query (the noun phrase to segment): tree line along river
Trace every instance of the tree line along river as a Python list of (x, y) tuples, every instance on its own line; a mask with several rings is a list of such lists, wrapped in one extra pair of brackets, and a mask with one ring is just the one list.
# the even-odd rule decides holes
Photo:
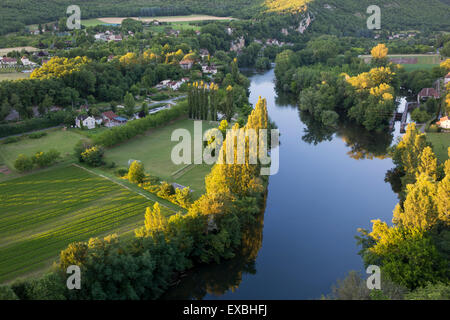
[(351, 124), (340, 124), (338, 128), (329, 128), (314, 122), (305, 114), (300, 113), (298, 107), (287, 99), (276, 95), (274, 70), (251, 75), (250, 102), (255, 105), (259, 96), (267, 99), (269, 116), (280, 129), (279, 172), (270, 178), (265, 211), (252, 229), (245, 233), (242, 252), (233, 259), (217, 265), (207, 265), (193, 269), (166, 293), (164, 299), (317, 299), (328, 293), (338, 278), (344, 278), (350, 269), (364, 272), (362, 260), (359, 255), (355, 237), (358, 228), (370, 228), (372, 219), (380, 219), (390, 223), (393, 209), (398, 200), (389, 183), (384, 182), (386, 172), (394, 166), (391, 159), (386, 156), (386, 149), (393, 141), (392, 135), (369, 133)]

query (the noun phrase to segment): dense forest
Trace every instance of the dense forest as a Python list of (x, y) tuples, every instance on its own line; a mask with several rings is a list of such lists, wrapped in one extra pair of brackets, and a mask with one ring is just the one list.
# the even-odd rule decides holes
[(381, 28), (384, 29), (401, 31), (412, 30), (447, 30), (450, 26), (449, 18), (450, 14), (450, 5), (448, 1), (430, 0), (423, 1), (417, 0), (399, 0), (395, 1), (387, 0), (380, 0), (375, 2), (370, 0), (361, 0), (357, 1), (347, 0), (317, 0), (312, 2), (308, 5), (310, 11), (316, 19), (311, 30), (324, 33), (339, 35), (353, 35), (356, 33), (363, 35), (368, 32), (366, 24), (367, 17), (370, 15), (365, 12), (369, 6), (375, 4), (381, 8)]
[[(197, 13), (221, 16), (231, 16), (245, 19), (258, 17), (263, 13), (269, 11), (270, 1), (258, 0), (207, 1), (203, 0), (188, 0), (184, 1), (170, 0), (165, 1), (159, 0), (99, 0), (91, 1), (87, 0), (77, 4), (81, 7), (82, 19), (111, 16), (161, 16), (184, 15)], [(431, 30), (444, 30), (449, 27), (450, 3), (445, 0), (428, 0), (424, 1), (414, 0), (382, 0), (377, 2), (382, 11), (382, 28), (392, 30), (416, 29)], [(374, 3), (368, 0), (355, 1), (347, 0), (314, 0), (307, 4), (308, 10), (317, 22), (313, 24), (313, 31), (342, 35), (358, 33), (362, 35), (368, 32), (366, 25), (367, 14), (366, 9)], [(56, 21), (60, 18), (65, 16), (67, 7), (74, 2), (67, 0), (53, 0), (44, 2), (36, 0), (4, 0), (0, 5), (0, 18), (3, 23), (0, 26), (0, 35), (21, 30), (27, 25)], [(264, 4), (268, 3), (269, 7)]]

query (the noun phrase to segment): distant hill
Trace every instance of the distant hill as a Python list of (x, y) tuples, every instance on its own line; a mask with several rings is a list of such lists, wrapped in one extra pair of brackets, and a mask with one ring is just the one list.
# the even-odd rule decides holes
[(367, 30), (366, 23), (368, 15), (366, 11), (370, 5), (378, 5), (381, 10), (381, 28), (391, 30), (435, 30), (450, 31), (450, 0), (345, 0), (314, 0), (308, 4), (309, 11), (313, 13), (316, 19), (312, 29), (318, 31), (326, 33), (341, 33), (352, 34), (356, 32)]
[(0, 0), (0, 34), (16, 31), (27, 25), (55, 21), (65, 16), (67, 6), (77, 3), (82, 8), (82, 19), (111, 16), (127, 16), (184, 15), (196, 13), (223, 16), (233, 16), (239, 18), (250, 18), (259, 16), (264, 12), (271, 11), (296, 12), (296, 8), (306, 3), (308, 11), (312, 13), (316, 19), (312, 29), (319, 32), (341, 34), (352, 34), (364, 31), (367, 17), (366, 10), (369, 5), (376, 4), (382, 8), (382, 28), (401, 30), (406, 29), (450, 30), (450, 0), (85, 0), (81, 1), (65, 0)]

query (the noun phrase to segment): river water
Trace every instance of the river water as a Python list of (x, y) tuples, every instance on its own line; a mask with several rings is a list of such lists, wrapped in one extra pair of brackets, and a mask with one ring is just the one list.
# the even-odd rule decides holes
[(330, 292), (331, 285), (352, 270), (364, 271), (355, 238), (358, 228), (370, 228), (372, 219), (380, 219), (390, 223), (393, 209), (398, 200), (389, 183), (384, 182), (385, 173), (393, 167), (392, 161), (385, 156), (386, 149), (392, 142), (392, 136), (387, 134), (378, 135), (367, 132), (350, 124), (342, 124), (337, 128), (328, 128), (311, 120), (308, 115), (300, 113), (298, 107), (287, 99), (277, 98), (274, 71), (251, 75), (250, 102), (255, 104), (259, 95), (267, 99), (269, 115), (281, 132), (279, 152), (280, 156), (279, 173), (270, 177), (265, 213), (246, 240), (247, 252), (219, 265), (210, 265), (194, 269), (174, 288), (167, 293), (167, 299), (317, 299)]

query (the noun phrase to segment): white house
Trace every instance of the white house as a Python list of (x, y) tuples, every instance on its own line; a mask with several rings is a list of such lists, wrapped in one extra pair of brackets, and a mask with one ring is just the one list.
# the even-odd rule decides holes
[(21, 58), (21, 61), (24, 66), (34, 66), (37, 64), (31, 61), (26, 57), (25, 56)]
[(88, 128), (90, 131), (90, 129), (94, 129), (96, 126), (96, 119), (93, 117), (83, 115), (85, 116), (78, 116), (75, 120), (75, 124), (77, 128), (81, 128), (82, 126)]
[(436, 124), (442, 128), (445, 129), (450, 129), (450, 120), (448, 116), (441, 118)]
[(450, 72), (445, 76), (444, 81), (444, 85), (448, 85), (446, 84), (450, 83)]
[(213, 74), (217, 74), (217, 69), (216, 67), (212, 65), (210, 66), (206, 65), (202, 65), (202, 72), (205, 73)]

